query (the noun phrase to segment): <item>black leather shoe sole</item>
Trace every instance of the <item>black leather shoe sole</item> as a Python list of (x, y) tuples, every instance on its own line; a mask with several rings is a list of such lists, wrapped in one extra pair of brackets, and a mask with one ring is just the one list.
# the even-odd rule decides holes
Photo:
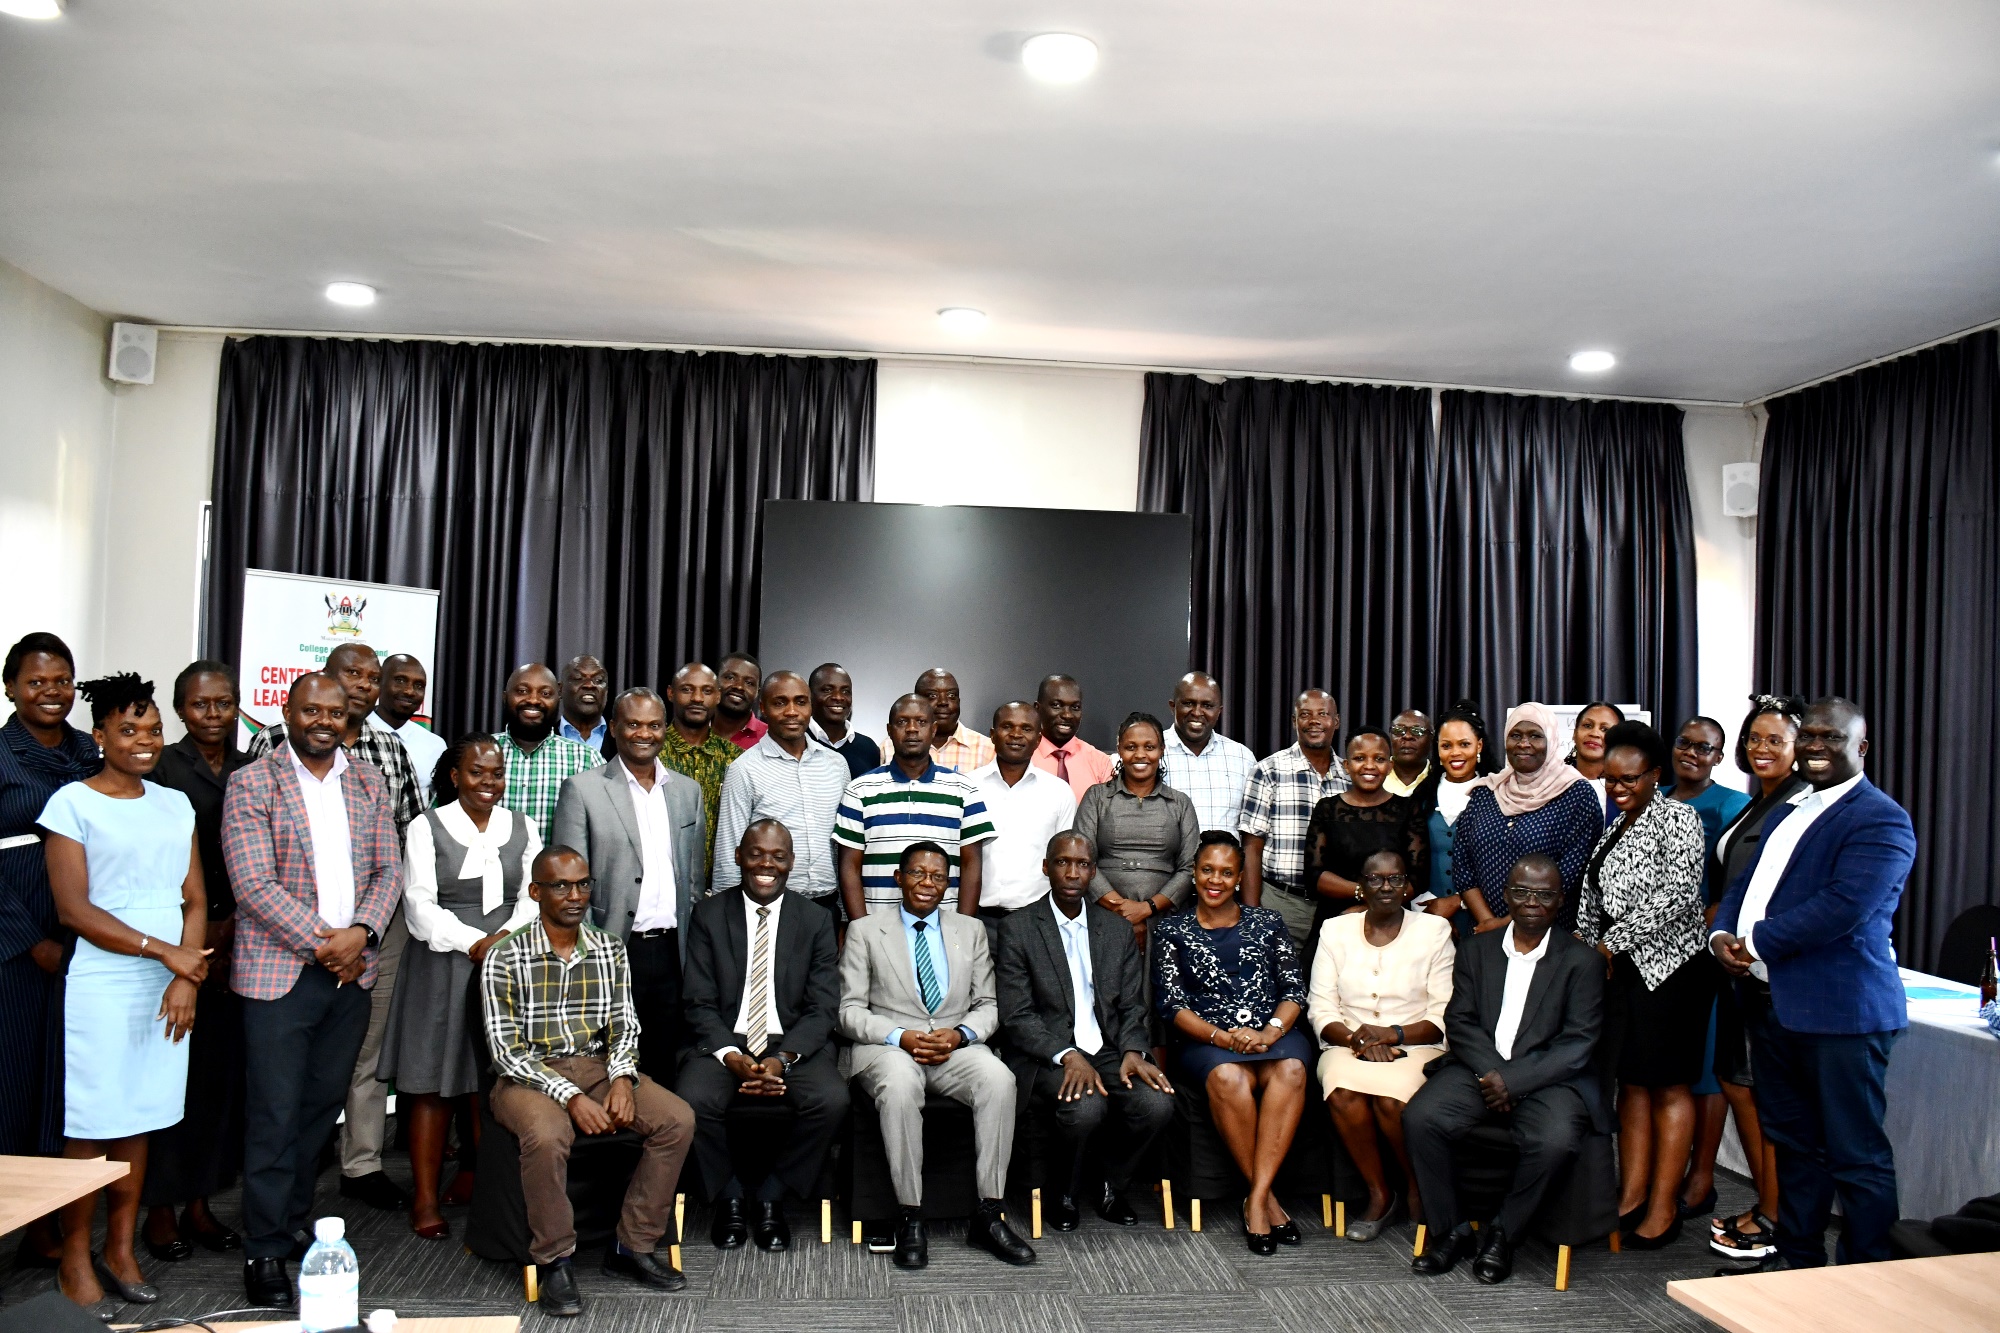
[(739, 1223), (728, 1226), (711, 1229), (711, 1239), (714, 1247), (720, 1250), (732, 1250), (741, 1248), (750, 1240), (750, 1229), (747, 1223)]
[(784, 1252), (790, 1248), (791, 1238), (788, 1227), (781, 1228), (759, 1228), (754, 1232), (753, 1239), (757, 1248), (766, 1252)]
[(987, 1233), (983, 1233), (976, 1228), (968, 1234), (968, 1245), (990, 1254), (1006, 1263), (1016, 1266), (1028, 1266), (1035, 1262), (1034, 1252), (1026, 1243), (1018, 1240), (1011, 1246)]
[(197, 1230), (192, 1233), (194, 1243), (209, 1251), (219, 1253), (240, 1250), (242, 1246), (242, 1236), (228, 1227), (214, 1230)]
[(1495, 1285), (1506, 1282), (1510, 1277), (1512, 1270), (1512, 1260), (1496, 1261), (1483, 1256), (1474, 1263), (1472, 1272), (1476, 1281), (1488, 1285)]
[(1302, 1235), (1295, 1221), (1288, 1220), (1287, 1222), (1273, 1226), (1270, 1234), (1277, 1243), (1289, 1246), (1300, 1246), (1303, 1242)]
[(260, 1265), (253, 1261), (245, 1267), (245, 1293), (250, 1305), (261, 1308), (288, 1309), (294, 1305), (293, 1291), (281, 1261), (269, 1261), (272, 1267), (259, 1272)]
[(1064, 1233), (1073, 1232), (1079, 1228), (1081, 1219), (1080, 1208), (1071, 1200), (1062, 1200), (1051, 1210), (1048, 1225), (1055, 1231)]
[(1097, 1210), (1100, 1217), (1109, 1222), (1123, 1226), (1136, 1226), (1139, 1220), (1137, 1214), (1122, 1196), (1113, 1196), (1098, 1203)]
[(641, 1256), (621, 1254), (614, 1247), (606, 1252), (602, 1267), (605, 1274), (626, 1277), (657, 1290), (678, 1291), (686, 1287), (686, 1278), (683, 1274), (647, 1256), (642, 1260)]
[(180, 1262), (193, 1257), (194, 1247), (186, 1239), (176, 1238), (163, 1244), (147, 1239), (143, 1240), (145, 1249), (154, 1259), (169, 1262)]
[(894, 1264), (900, 1268), (914, 1270), (926, 1268), (928, 1263), (927, 1249), (897, 1247), (894, 1252)]

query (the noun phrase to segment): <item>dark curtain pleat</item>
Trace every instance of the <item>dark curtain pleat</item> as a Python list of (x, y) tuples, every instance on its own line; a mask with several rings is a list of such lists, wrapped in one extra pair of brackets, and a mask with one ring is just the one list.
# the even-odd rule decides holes
[(1695, 711), (1696, 673), (1693, 536), (1678, 409), (1666, 406), (1445, 392), (1435, 436), (1428, 391), (1388, 387), (1150, 374), (1146, 382), (1139, 507), (1194, 519), (1192, 663), (1223, 680), (1226, 728), (1263, 754), (1290, 743), (1290, 701), (1304, 686), (1333, 689), (1349, 725), (1385, 721), (1407, 706), (1439, 710), (1461, 695), (1476, 700), (1496, 726), (1505, 708), (1528, 697), (1566, 703), (1601, 697), (1644, 703), (1670, 727)]
[(210, 553), (208, 652), (234, 662), (239, 642), (243, 571), (248, 567), (441, 589), (439, 639), (430, 699), (441, 733), (494, 725), (505, 675), (524, 660), (558, 664), (580, 651), (602, 655), (617, 685), (660, 684), (683, 662), (756, 647), (762, 499), (871, 499), (875, 365), (868, 360), (534, 346), (258, 337), (227, 342), (221, 365)]
[(1988, 331), (1770, 401), (1759, 493), (1756, 677), (1767, 688), (1813, 696), (1839, 694), (1855, 700), (1869, 717), (1868, 775), (1911, 813), (1919, 845), (1916, 862), (1898, 914), (1897, 947), (1906, 965), (1929, 968), (1947, 925), (1967, 907), (1992, 901), (2000, 793), (1991, 771), (2000, 743), (1995, 648), (2000, 626), (2000, 522), (1996, 522), (2000, 334)]
[(1142, 432), (1140, 509), (1189, 514), (1193, 521), (1191, 664), (1221, 679), (1227, 731), (1262, 754), (1291, 743), (1291, 703), (1300, 690), (1314, 685), (1332, 690), (1349, 722), (1384, 721), (1413, 700), (1428, 700), (1431, 618), (1423, 602), (1431, 575), (1431, 415), (1425, 390), (1236, 378), (1213, 384), (1192, 375), (1148, 374)]
[(1471, 697), (1496, 729), (1507, 708), (1528, 699), (1567, 704), (1602, 699), (1647, 706), (1661, 730), (1675, 729), (1696, 710), (1698, 661), (1695, 610), (1695, 554), (1679, 408), (1667, 405), (1536, 397), (1452, 390), (1441, 392), (1436, 479), (1435, 698)]

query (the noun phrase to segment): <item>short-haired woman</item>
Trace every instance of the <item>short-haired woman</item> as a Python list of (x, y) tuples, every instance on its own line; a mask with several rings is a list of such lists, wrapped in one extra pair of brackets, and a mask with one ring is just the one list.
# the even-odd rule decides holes
[(1364, 725), (1348, 738), (1343, 762), (1351, 787), (1317, 801), (1307, 828), (1302, 884), (1315, 897), (1315, 916), (1307, 942), (1308, 957), (1316, 951), (1316, 940), (1329, 919), (1363, 908), (1362, 865), (1378, 851), (1395, 851), (1403, 859), (1406, 874), (1422, 874), (1425, 866), (1423, 824), (1414, 798), (1393, 795), (1384, 788), (1393, 762), (1391, 738), (1380, 728)]

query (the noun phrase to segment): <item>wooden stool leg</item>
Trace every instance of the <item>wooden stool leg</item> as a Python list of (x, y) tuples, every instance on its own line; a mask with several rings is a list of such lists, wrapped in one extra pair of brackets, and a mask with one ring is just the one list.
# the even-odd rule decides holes
[(1346, 1230), (1345, 1209), (1345, 1201), (1340, 1201), (1335, 1204), (1333, 1228), (1336, 1235), (1344, 1236)]
[(1413, 1252), (1413, 1258), (1421, 1256), (1425, 1250), (1427, 1231), (1426, 1225), (1420, 1222), (1416, 1228)]
[(832, 1228), (831, 1199), (821, 1199), (821, 1238), (822, 1244), (831, 1244)]
[(1608, 1245), (1610, 1252), (1615, 1254), (1622, 1253), (1622, 1239), (1620, 1231), (1615, 1229), (1608, 1235)]
[(1566, 1244), (1558, 1247), (1555, 1288), (1560, 1293), (1568, 1290), (1571, 1248)]
[(528, 1304), (535, 1304), (539, 1298), (537, 1266), (531, 1262), (524, 1267), (523, 1274), (525, 1297)]
[(669, 1248), (670, 1265), (675, 1271), (682, 1271), (681, 1242), (684, 1236), (684, 1218), (686, 1197), (684, 1193), (677, 1193), (675, 1201), (674, 1216), (674, 1241)]
[(1330, 1229), (1333, 1224), (1333, 1204), (1332, 1195), (1323, 1192), (1322, 1197), (1322, 1226)]
[(1172, 1186), (1169, 1178), (1162, 1178), (1160, 1185), (1163, 1210), (1163, 1230), (1175, 1230), (1175, 1219)]
[(1200, 1198), (1195, 1198), (1190, 1201), (1190, 1211), (1191, 1215), (1190, 1230), (1198, 1234), (1202, 1229), (1202, 1207)]
[(851, 1228), (851, 1243), (858, 1245), (863, 1242), (863, 1221), (857, 1218), (852, 1221)]
[(1031, 1202), (1032, 1239), (1041, 1239), (1043, 1231), (1042, 1212), (1042, 1192), (1040, 1186), (1032, 1189)]

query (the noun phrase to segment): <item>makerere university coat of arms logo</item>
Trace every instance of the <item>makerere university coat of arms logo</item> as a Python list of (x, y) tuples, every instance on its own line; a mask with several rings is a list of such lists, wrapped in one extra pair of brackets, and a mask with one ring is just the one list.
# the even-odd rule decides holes
[(362, 634), (362, 615), (368, 600), (343, 594), (337, 602), (333, 596), (327, 594), (324, 599), (327, 607), (327, 635), (359, 638)]

